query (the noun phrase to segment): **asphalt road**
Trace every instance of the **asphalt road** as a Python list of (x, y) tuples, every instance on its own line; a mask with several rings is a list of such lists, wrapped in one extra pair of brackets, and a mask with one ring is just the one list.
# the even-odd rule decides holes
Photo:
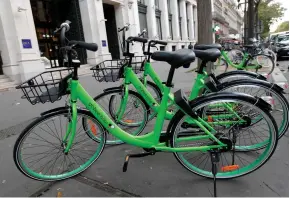
[[(212, 181), (190, 173), (181, 166), (171, 154), (167, 153), (159, 153), (154, 156), (134, 159), (131, 160), (129, 166), (127, 174), (122, 172), (122, 167), (125, 155), (129, 153), (137, 153), (142, 150), (126, 145), (110, 147), (106, 148), (100, 159), (96, 162), (86, 171), (80, 175), (71, 179), (54, 183), (47, 183), (31, 180), (20, 173), (15, 166), (13, 161), (12, 154), (13, 145), (19, 133), (31, 120), (39, 115), (39, 113), (57, 106), (63, 106), (64, 99), (53, 104), (48, 104), (31, 106), (27, 101), (20, 99), (21, 93), (17, 91), (0, 93), (1, 102), (0, 109), (0, 130), (5, 135), (0, 136), (0, 196), (84, 196), (184, 196), (190, 197), (199, 196), (213, 196)], [(270, 161), (260, 169), (247, 176), (231, 180), (218, 182), (218, 195), (220, 196), (275, 197), (280, 196), (285, 197), (289, 197), (289, 139), (287, 135), (280, 140), (277, 150)], [(175, 84), (175, 88), (189, 89), (192, 85), (193, 73), (184, 73), (185, 69), (180, 69), (176, 74), (174, 80)], [(91, 77), (82, 77), (81, 81), (91, 95), (97, 95), (105, 88), (114, 86), (111, 84), (96, 83)], [(158, 65), (157, 72), (165, 81), (169, 66), (165, 65)], [(287, 67), (288, 61), (282, 61), (279, 67)], [(152, 122), (147, 125), (146, 131), (152, 130), (153, 123)]]

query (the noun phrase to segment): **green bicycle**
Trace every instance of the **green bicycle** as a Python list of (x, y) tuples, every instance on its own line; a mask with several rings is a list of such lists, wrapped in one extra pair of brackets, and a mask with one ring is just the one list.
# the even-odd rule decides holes
[[(267, 79), (272, 72), (273, 72), (275, 65), (273, 59), (270, 55), (264, 54), (259, 54), (251, 55), (247, 50), (251, 50), (255, 47), (252, 45), (244, 45), (245, 51), (245, 52), (242, 57), (240, 63), (234, 63), (231, 59), (226, 51), (224, 50), (221, 51), (221, 57), (216, 61), (215, 66), (216, 66), (215, 71), (219, 70), (223, 73), (227, 71), (229, 66), (229, 65), (234, 68), (238, 70), (242, 70), (253, 71), (260, 74), (267, 75)], [(195, 46), (195, 49), (204, 49)]]
[[(102, 67), (102, 65), (98, 65), (92, 68), (94, 75), (98, 81), (115, 81), (120, 78), (125, 78), (121, 87), (115, 87), (103, 90), (105, 91), (94, 98), (94, 99), (115, 121), (129, 133), (133, 135), (137, 135), (141, 134), (146, 125), (148, 120), (150, 121), (157, 115), (158, 109), (154, 108), (149, 104), (160, 104), (162, 96), (166, 87), (154, 70), (150, 62), (150, 47), (153, 47), (157, 44), (165, 45), (166, 43), (162, 41), (151, 40), (148, 45), (148, 51), (143, 54), (148, 55), (141, 70), (144, 70), (142, 77), (135, 81), (137, 77), (132, 68), (128, 67), (128, 63), (124, 63), (123, 67)], [(289, 106), (287, 100), (283, 95), (283, 89), (276, 85), (265, 81), (253, 79), (254, 75), (250, 72), (241, 71), (237, 72), (232, 72), (232, 75), (223, 75), (222, 77), (228, 78), (230, 76), (248, 76), (248, 80), (237, 80), (230, 82), (220, 83), (220, 79), (213, 74), (209, 76), (204, 71), (209, 58), (219, 56), (221, 52), (217, 49), (222, 47), (217, 44), (211, 45), (199, 45), (196, 47), (204, 50), (194, 50), (197, 57), (203, 60), (202, 64), (196, 69), (197, 75), (188, 100), (196, 99), (199, 96), (200, 90), (205, 89), (204, 93), (220, 91), (227, 91), (251, 94), (254, 96), (261, 97), (273, 105), (273, 110), (271, 113), (279, 127), (279, 137), (281, 137), (287, 132), (289, 124), (288, 117)], [(168, 105), (168, 110), (166, 113), (166, 119), (171, 119), (176, 111), (172, 111), (176, 108), (173, 95), (171, 93)], [(119, 144), (124, 143), (120, 140), (113, 136), (109, 135), (107, 138), (107, 144)], [(264, 145), (260, 143), (251, 147), (252, 150), (262, 148), (266, 143), (264, 141)], [(140, 106), (136, 105), (136, 98), (143, 101), (144, 105)], [(139, 88), (141, 83), (148, 89), (149, 93)], [(137, 92), (128, 89), (131, 83)], [(252, 124), (255, 123), (254, 117), (248, 116), (248, 119), (252, 118)], [(144, 116), (146, 110), (149, 115), (148, 119)], [(151, 78), (153, 82), (147, 80), (147, 76)], [(247, 150), (251, 149), (248, 145)]]
[[(124, 131), (112, 120), (83, 88), (78, 79), (77, 67), (73, 67), (72, 73), (63, 78), (45, 81), (47, 72), (41, 74), (18, 86), (33, 105), (39, 102), (53, 102), (60, 99), (64, 95), (69, 94), (68, 107), (58, 108), (39, 118), (25, 128), (15, 143), (13, 154), (16, 166), (25, 175), (33, 179), (47, 181), (63, 180), (74, 176), (84, 171), (98, 159), (104, 148), (106, 141), (106, 131), (107, 131), (126, 143), (145, 149), (145, 153), (130, 155), (126, 155), (123, 171), (126, 171), (130, 157), (142, 157), (160, 152), (173, 152), (180, 164), (190, 171), (202, 176), (214, 179), (214, 193), (216, 197), (216, 178), (222, 179), (239, 177), (250, 173), (256, 170), (266, 163), (274, 152), (277, 144), (277, 127), (272, 117), (269, 113), (270, 107), (265, 101), (247, 95), (227, 92), (210, 94), (188, 102), (181, 90), (174, 94), (175, 101), (180, 109), (171, 120), (166, 133), (161, 135), (162, 128), (165, 120), (169, 97), (175, 70), (195, 60), (195, 55), (192, 50), (184, 49), (175, 52), (156, 52), (152, 54), (152, 59), (169, 63), (170, 70), (160, 105), (156, 103), (151, 105), (159, 109), (153, 131), (141, 136), (133, 136)], [(236, 140), (246, 125), (233, 118), (231, 127), (224, 129), (217, 125), (212, 125), (197, 115), (199, 111), (213, 105), (226, 104), (237, 107), (236, 112), (250, 111), (262, 117), (260, 125), (263, 129), (264, 136), (268, 142), (266, 148), (254, 154), (248, 154), (248, 152), (235, 152), (235, 146)], [(69, 22), (65, 22), (60, 29), (61, 40), (68, 57), (68, 65), (72, 67), (72, 60), (71, 51), (76, 48), (82, 48), (93, 51), (97, 51), (97, 45), (78, 41), (71, 41), (66, 44), (65, 33), (69, 28)], [(185, 120), (193, 122), (203, 131), (203, 135), (197, 134), (191, 130), (185, 130), (182, 126)], [(192, 159), (197, 158), (204, 162), (202, 168), (192, 165)], [(86, 129), (94, 125), (95, 138), (88, 135)], [(78, 100), (88, 109), (79, 109), (76, 104)], [(130, 41), (144, 41), (137, 37), (131, 37)], [(49, 71), (54, 78), (55, 74), (62, 71)], [(141, 82), (140, 87), (146, 93), (146, 88)], [(83, 117), (89, 125), (84, 127)], [(207, 163), (208, 156), (211, 160), (211, 164)], [(189, 154), (195, 154), (194, 158)]]

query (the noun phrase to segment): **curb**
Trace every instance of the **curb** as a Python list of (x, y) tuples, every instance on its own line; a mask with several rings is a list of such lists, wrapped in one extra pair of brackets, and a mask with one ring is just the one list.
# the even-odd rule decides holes
[(289, 93), (289, 84), (287, 80), (283, 74), (283, 72), (277, 67), (275, 67), (273, 73), (271, 75), (271, 79), (272, 83), (274, 83), (281, 87), (282, 88), (287, 92), (285, 93)]
[(15, 85), (15, 87), (2, 88), (0, 88), (0, 92), (4, 92), (17, 90), (15, 89), (17, 88), (14, 88), (18, 85)]

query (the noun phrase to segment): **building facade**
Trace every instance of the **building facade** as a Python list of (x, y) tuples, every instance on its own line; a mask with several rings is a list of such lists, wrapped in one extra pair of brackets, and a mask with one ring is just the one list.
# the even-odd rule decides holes
[[(21, 82), (41, 72), (50, 67), (57, 67), (62, 65), (59, 53), (59, 41), (57, 37), (53, 37), (53, 32), (63, 21), (68, 20), (72, 21), (71, 28), (67, 35), (69, 40), (83, 40), (87, 42), (93, 42), (99, 44), (99, 49), (96, 53), (84, 50), (78, 50), (79, 58), (82, 64), (96, 65), (102, 61), (106, 60), (122, 58), (122, 51), (118, 35), (118, 28), (122, 27), (127, 24), (130, 24), (126, 37), (131, 36), (137, 36), (143, 29), (147, 29), (147, 37), (150, 39), (157, 39), (169, 42), (166, 47), (160, 47), (160, 50), (166, 50), (171, 51), (186, 47), (192, 42), (193, 46), (197, 39), (197, 7), (196, 0), (0, 0), (0, 50), (3, 64), (2, 68), (2, 72), (16, 82)], [(141, 44), (135, 43), (131, 50), (137, 55), (143, 55)]]
[(219, 25), (220, 29), (219, 33), (221, 37), (234, 37), (238, 39), (242, 39), (242, 33), (243, 19), (237, 7), (237, 1), (235, 0), (213, 0), (212, 2), (213, 18), (213, 26), (217, 25), (218, 27)]

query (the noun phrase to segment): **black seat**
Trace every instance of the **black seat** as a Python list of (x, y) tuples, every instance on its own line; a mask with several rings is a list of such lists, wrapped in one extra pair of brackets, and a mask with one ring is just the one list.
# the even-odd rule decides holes
[(176, 69), (182, 66), (190, 63), (194, 61), (196, 56), (195, 57), (195, 53), (192, 50), (188, 49), (181, 49), (176, 51), (170, 52), (162, 51), (154, 52), (151, 57), (154, 60), (158, 61), (162, 61), (166, 62), (172, 66)]
[(221, 50), (222, 48), (223, 47), (219, 44), (196, 44), (194, 47), (194, 49), (200, 50), (215, 49)]
[(210, 49), (206, 50), (193, 50), (196, 56), (197, 57), (201, 59), (203, 61), (205, 61), (210, 62), (208, 61), (215, 62), (221, 55), (221, 54), (220, 50), (216, 49)]

